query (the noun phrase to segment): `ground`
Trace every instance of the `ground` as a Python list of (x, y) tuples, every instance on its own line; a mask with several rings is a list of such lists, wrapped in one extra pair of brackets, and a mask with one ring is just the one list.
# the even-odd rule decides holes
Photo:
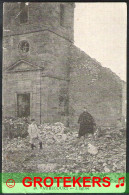
[[(87, 136), (84, 142), (82, 138), (80, 141), (77, 137), (78, 129), (73, 129), (67, 128), (65, 133), (63, 125), (61, 128), (63, 129), (59, 132), (60, 127), (57, 125), (52, 130), (52, 126), (46, 125), (48, 126), (41, 126), (41, 134), (42, 139), (43, 143), (43, 148), (41, 151), (37, 142), (34, 150), (31, 149), (29, 141), (29, 135), (25, 138), (20, 138), (20, 137), (10, 140), (7, 138), (3, 138), (3, 172), (77, 172), (125, 172), (126, 162), (126, 140), (124, 135), (120, 133), (119, 129), (111, 128), (107, 128), (103, 129), (102, 133), (97, 134), (94, 138)], [(88, 148), (88, 143), (92, 144), (95, 148), (92, 149), (97, 151), (94, 155)], [(45, 129), (44, 132), (42, 129)]]

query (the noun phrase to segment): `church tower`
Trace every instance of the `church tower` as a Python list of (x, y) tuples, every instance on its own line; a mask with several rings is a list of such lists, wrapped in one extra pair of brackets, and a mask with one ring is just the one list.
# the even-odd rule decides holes
[(44, 121), (47, 122), (53, 122), (67, 118), (68, 104), (68, 96), (67, 94), (69, 78), (68, 74), (69, 68), (68, 57), (69, 59), (69, 50), (74, 38), (74, 3), (50, 3), (28, 2), (14, 2), (12, 3), (4, 3), (3, 35), (3, 83), (4, 87), (3, 92), (4, 95), (3, 100), (3, 107), (5, 115), (17, 117), (29, 116), (37, 119), (40, 123)]

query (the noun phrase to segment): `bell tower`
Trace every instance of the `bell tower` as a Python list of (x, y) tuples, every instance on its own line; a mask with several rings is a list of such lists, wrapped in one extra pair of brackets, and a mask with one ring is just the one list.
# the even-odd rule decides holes
[(74, 4), (76, 3), (58, 3), (60, 2), (54, 3), (50, 2), (52, 3), (26, 2), (16, 2), (10, 3), (4, 3), (4, 22), (3, 20), (4, 26), (4, 35), (11, 35), (27, 33), (48, 29), (71, 41), (73, 41), (73, 37), (74, 17)]

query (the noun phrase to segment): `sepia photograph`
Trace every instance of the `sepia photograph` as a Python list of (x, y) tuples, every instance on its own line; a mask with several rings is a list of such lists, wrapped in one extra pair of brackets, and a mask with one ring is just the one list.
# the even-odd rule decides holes
[(127, 17), (127, 8), (126, 3), (111, 3), (99, 2), (94, 3), (62, 2), (5, 2), (3, 5), (3, 35), (2, 46), (3, 50), (2, 79), (2, 173), (18, 173), (71, 173), (122, 173), (126, 172), (126, 105), (127, 101), (126, 96), (126, 71)]

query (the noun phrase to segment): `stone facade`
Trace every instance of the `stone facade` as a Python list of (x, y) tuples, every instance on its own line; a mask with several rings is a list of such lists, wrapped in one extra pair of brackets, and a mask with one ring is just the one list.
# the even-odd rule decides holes
[[(18, 3), (4, 3), (4, 9), (3, 54), (3, 115), (6, 116), (17, 117), (18, 109), (17, 98), (19, 94), (30, 94), (30, 117), (36, 119), (38, 123), (47, 122), (55, 122), (59, 121), (72, 124), (77, 123), (77, 118), (85, 105), (95, 118), (98, 124), (112, 124), (121, 116), (122, 110), (122, 88), (121, 80), (109, 70), (103, 67), (96, 61), (73, 45), (74, 35), (74, 3), (29, 3), (22, 5), (27, 11), (27, 17), (24, 21), (20, 22), (20, 14), (26, 10), (21, 10), (21, 3), (17, 2)], [(61, 7), (63, 4), (63, 11)]]
[[(29, 93), (30, 95), (30, 116), (35, 118), (39, 123), (44, 122), (54, 122), (59, 121), (66, 122), (68, 106), (67, 101), (68, 99), (67, 94), (69, 78), (69, 63), (68, 65), (69, 50), (73, 40), (73, 25), (74, 3), (33, 3), (25, 4), (28, 10), (28, 19), (25, 23), (21, 23), (20, 20), (21, 3), (4, 3), (4, 29), (3, 50), (4, 48), (3, 57), (3, 112), (5, 116), (17, 117), (17, 95)], [(60, 6), (64, 5), (63, 16), (65, 19), (61, 26), (60, 19)], [(22, 46), (27, 47), (25, 53), (22, 49)]]

